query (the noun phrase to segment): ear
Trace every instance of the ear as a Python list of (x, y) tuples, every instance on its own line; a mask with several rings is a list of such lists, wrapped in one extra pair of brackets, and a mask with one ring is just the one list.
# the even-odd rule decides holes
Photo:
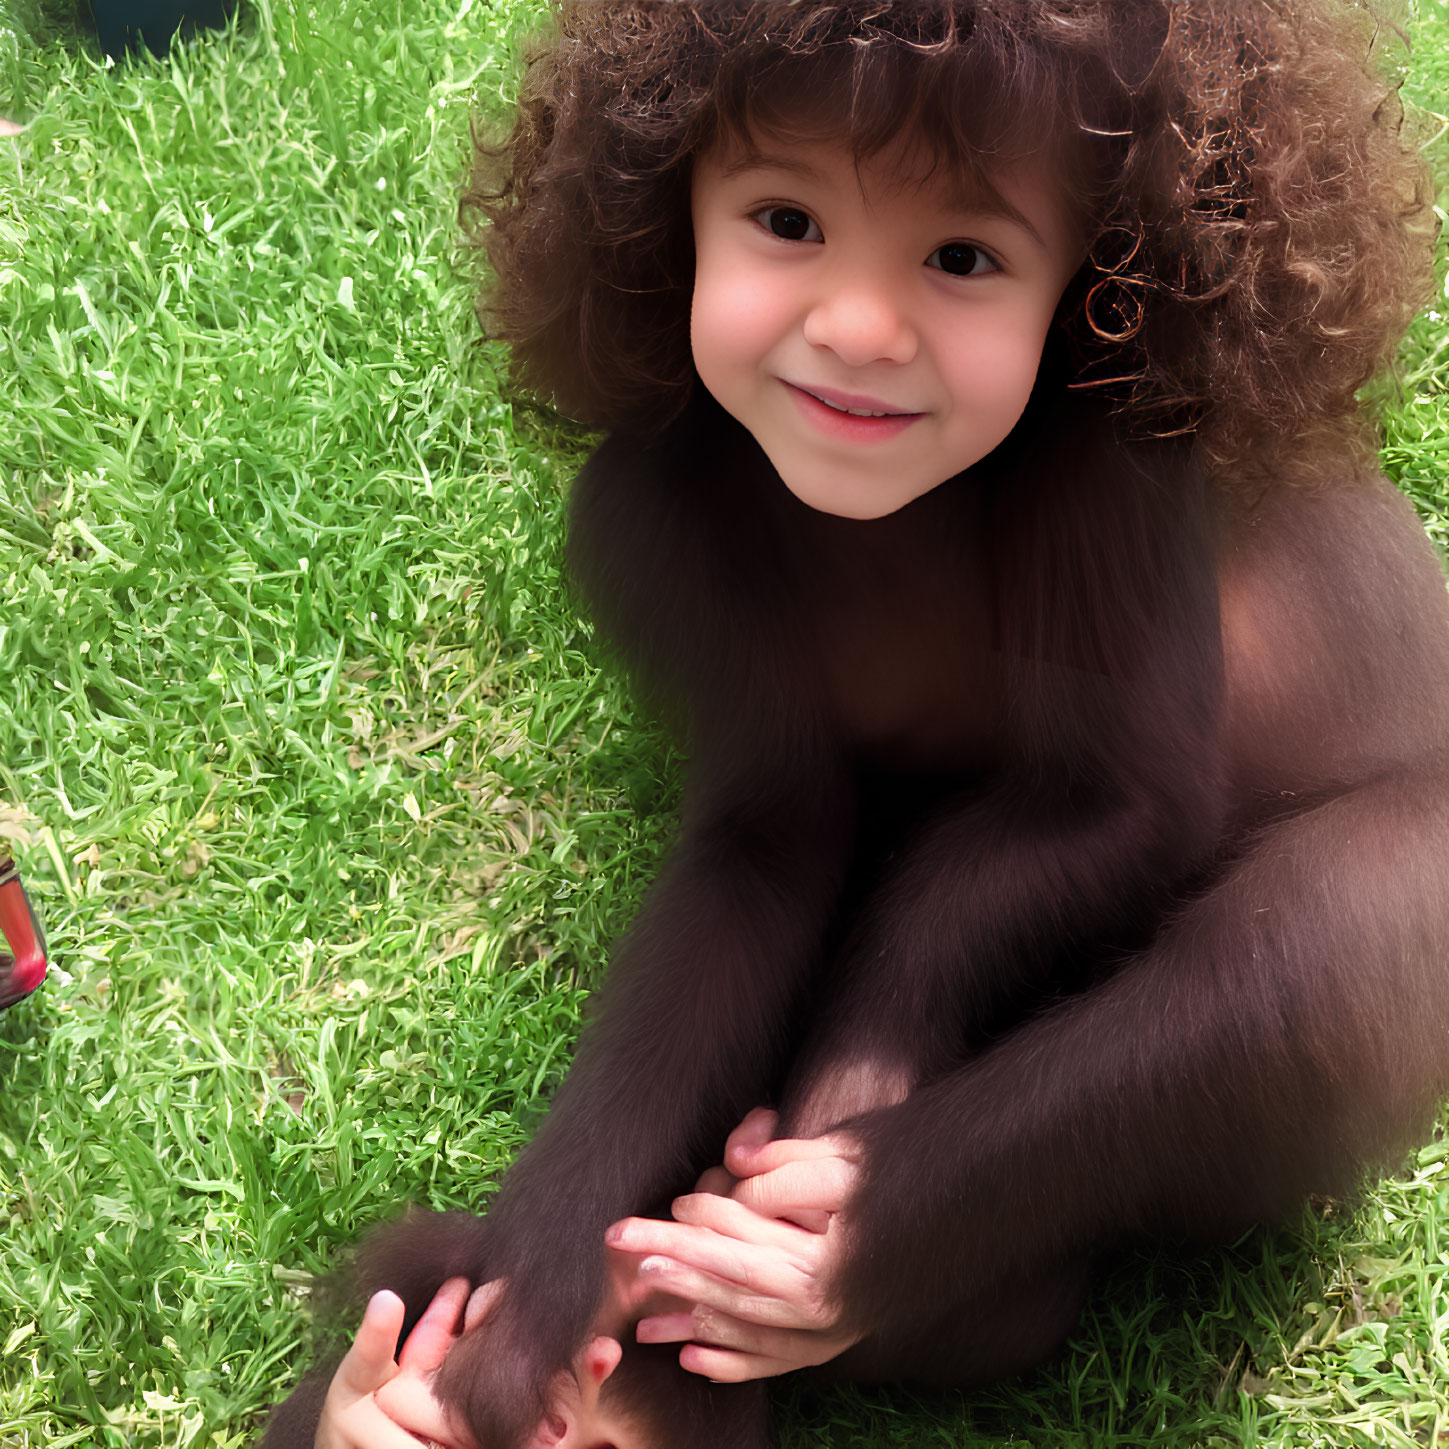
[(526, 1445), (526, 1449), (574, 1449), (580, 1439), (571, 1413), (551, 1412), (545, 1416)]
[(599, 1336), (591, 1340), (582, 1353), (579, 1365), (580, 1375), (585, 1394), (591, 1398), (616, 1369), (622, 1357), (622, 1346), (617, 1339), (607, 1336)]
[(597, 1428), (597, 1405), (600, 1386), (614, 1371), (622, 1357), (622, 1347), (618, 1340), (607, 1336), (597, 1336), (586, 1345), (576, 1362), (576, 1386), (570, 1381), (570, 1391), (556, 1400), (527, 1443), (527, 1449), (582, 1449), (595, 1441), (591, 1436)]

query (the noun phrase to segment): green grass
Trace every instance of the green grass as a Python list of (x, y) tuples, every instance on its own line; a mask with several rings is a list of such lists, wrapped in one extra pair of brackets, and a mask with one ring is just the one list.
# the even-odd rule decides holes
[[(57, 968), (41, 994), (0, 1018), (0, 1344), (0, 1445), (237, 1445), (300, 1369), (306, 1284), (340, 1249), (399, 1203), (479, 1204), (525, 1136), (568, 1055), (582, 998), (658, 860), (674, 789), (669, 757), (614, 681), (600, 676), (559, 580), (559, 507), (584, 441), (512, 408), (500, 392), (498, 351), (477, 343), (453, 220), (470, 105), (507, 106), (511, 48), (538, 6), (477, 0), (249, 0), (235, 31), (153, 62), (108, 67), (53, 0), (0, 0), (0, 109), (29, 128), (0, 146), (0, 830), (16, 846), (51, 934)], [(1438, 1445), (1449, 1441), (1449, 1291), (1444, 1286), (1449, 1172), (1439, 1143), (1361, 1206), (1195, 1261), (1143, 1255), (1121, 1262), (1098, 1292), (1072, 1352), (1033, 1379), (980, 1395), (783, 1395), (793, 1445)], [(1384, 462), (1449, 546), (1449, 405), (1441, 382), (1449, 325), (1436, 315), (1415, 327)], [(1449, 9), (1425, 0), (1410, 86), (1423, 107), (1449, 113)]]

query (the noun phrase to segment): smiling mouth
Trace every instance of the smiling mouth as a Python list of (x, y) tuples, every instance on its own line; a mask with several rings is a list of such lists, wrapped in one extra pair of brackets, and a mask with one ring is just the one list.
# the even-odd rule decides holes
[(920, 412), (894, 411), (882, 399), (830, 390), (819, 391), (786, 382), (786, 387), (801, 415), (821, 436), (851, 447), (858, 445), (870, 446), (885, 442), (900, 435), (927, 415)]
[(912, 418), (920, 416), (918, 412), (881, 407), (875, 399), (858, 400), (845, 395), (833, 393), (828, 394), (795, 384), (788, 384), (835, 412), (848, 416), (871, 419), (890, 418)]
[(827, 406), (851, 416), (875, 418), (901, 415), (895, 413), (857, 408), (842, 407), (811, 391), (810, 395)]

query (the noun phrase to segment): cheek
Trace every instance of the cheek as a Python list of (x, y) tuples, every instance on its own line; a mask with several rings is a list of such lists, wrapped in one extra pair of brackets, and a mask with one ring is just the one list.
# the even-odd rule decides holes
[(1003, 437), (1022, 413), (1035, 382), (1050, 318), (1012, 313), (974, 320), (969, 326), (953, 330), (939, 353), (942, 373), (954, 402), (964, 416), (984, 425), (1001, 424)]
[(716, 296), (696, 286), (691, 314), (691, 347), (696, 369), (705, 383), (713, 389), (716, 380), (732, 374), (738, 369), (747, 339), (741, 333), (727, 309), (718, 305)]
[(787, 325), (778, 288), (751, 279), (748, 273), (739, 269), (724, 270), (701, 263), (697, 271), (691, 313), (691, 344), (697, 370), (708, 386), (713, 378), (737, 380), (740, 373), (754, 369), (779, 341)]

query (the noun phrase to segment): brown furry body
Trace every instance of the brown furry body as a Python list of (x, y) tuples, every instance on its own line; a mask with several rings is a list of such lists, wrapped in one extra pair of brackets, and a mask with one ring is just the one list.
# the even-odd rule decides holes
[[(445, 1277), (508, 1277), (508, 1295), (447, 1360), (437, 1390), (487, 1449), (514, 1449), (532, 1430), (603, 1297), (604, 1228), (687, 1190), (746, 1110), (772, 1100), (802, 1133), (835, 1125), (841, 1080), (909, 1082), (848, 1117), (866, 1162), (836, 1301), (865, 1339), (832, 1367), (843, 1373), (969, 1383), (1036, 1362), (1071, 1326), (1092, 1255), (1129, 1235), (1216, 1240), (1346, 1184), (1418, 1135), (1449, 1084), (1449, 614), (1441, 576), (1408, 508), (1359, 464), (1368, 444), (1353, 392), (1386, 357), (1424, 286), (1423, 183), (1352, 13), (1263, 1), (1051, 0), (1035, 5), (575, 5), (532, 66), (502, 181), (484, 200), (500, 282), (490, 306), (527, 382), (612, 433), (578, 480), (571, 525), (572, 560), (589, 607), (633, 671), (684, 720), (692, 759), (680, 843), (616, 955), (568, 1082), (486, 1218), (408, 1219), (364, 1254), (363, 1277), (421, 1307)], [(782, 127), (793, 113), (866, 151), (915, 126), (947, 165), (989, 167), (1047, 141), (1080, 148), (1081, 212), (1099, 242), (1068, 295), (1028, 414), (996, 453), (886, 520), (866, 524), (813, 513), (787, 495), (748, 435), (693, 389), (687, 342), (689, 166), (716, 135)], [(771, 1435), (760, 1390), (706, 1385), (657, 1351), (634, 1350), (620, 1380), (662, 1444), (759, 1446)]]

